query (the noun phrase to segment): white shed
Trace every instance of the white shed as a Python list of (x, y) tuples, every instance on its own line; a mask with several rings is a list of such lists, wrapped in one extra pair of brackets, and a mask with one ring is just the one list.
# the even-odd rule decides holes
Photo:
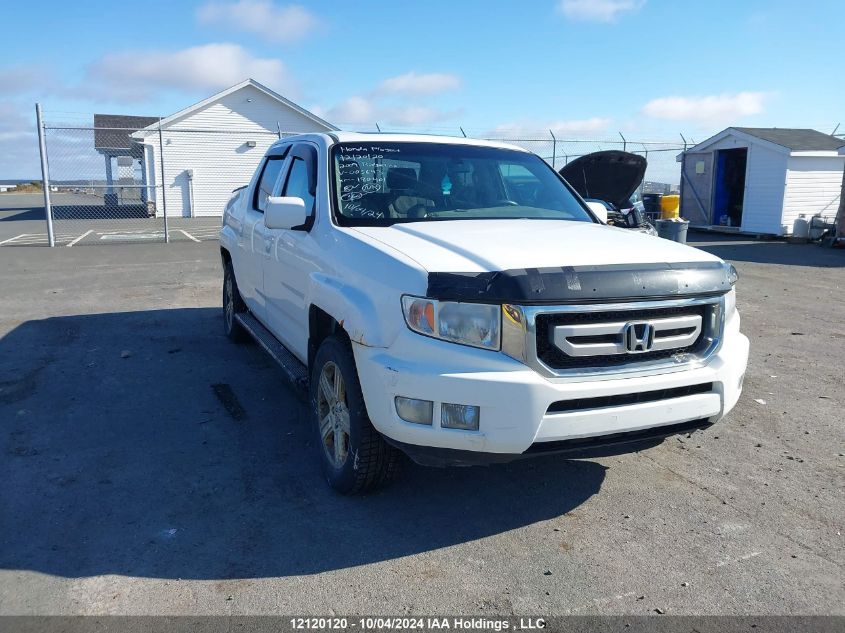
[(680, 154), (677, 158), (681, 164), (681, 214), (695, 226), (719, 226), (749, 233), (787, 235), (792, 232), (793, 222), (802, 214), (808, 219), (816, 215), (834, 218), (839, 207), (845, 159), (837, 150), (845, 145), (845, 140), (810, 129), (731, 127)]
[[(252, 79), (248, 79), (132, 134), (133, 139), (143, 146), (142, 179), (149, 187), (148, 198), (156, 216), (162, 216), (165, 203), (168, 217), (220, 216), (233, 189), (248, 183), (263, 154), (281, 136), (299, 133), (337, 130), (334, 126)], [(164, 191), (158, 184), (163, 181)]]

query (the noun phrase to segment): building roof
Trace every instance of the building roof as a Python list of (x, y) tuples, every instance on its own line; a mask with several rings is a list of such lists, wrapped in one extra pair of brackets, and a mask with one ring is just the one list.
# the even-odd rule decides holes
[(133, 142), (131, 134), (152, 124), (157, 124), (159, 117), (103, 114), (94, 114), (94, 149), (129, 149)]
[[(213, 103), (218, 100), (234, 92), (250, 86), (262, 92), (309, 119), (327, 131), (334, 131), (338, 128), (258, 82), (253, 79), (249, 78), (169, 116), (161, 120), (161, 125), (164, 129), (174, 122), (193, 112)], [(146, 126), (145, 130), (152, 131), (158, 129), (158, 118), (154, 124)]]
[(733, 129), (787, 148), (793, 151), (834, 151), (845, 145), (845, 140), (811, 129), (781, 128), (764, 128), (734, 127)]

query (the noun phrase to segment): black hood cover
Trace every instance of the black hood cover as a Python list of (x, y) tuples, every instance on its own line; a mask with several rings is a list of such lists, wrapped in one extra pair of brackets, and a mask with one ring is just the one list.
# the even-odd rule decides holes
[(570, 162), (558, 172), (583, 198), (594, 198), (608, 202), (620, 209), (631, 207), (629, 199), (643, 181), (648, 161), (642, 156), (616, 150), (607, 150), (584, 155)]

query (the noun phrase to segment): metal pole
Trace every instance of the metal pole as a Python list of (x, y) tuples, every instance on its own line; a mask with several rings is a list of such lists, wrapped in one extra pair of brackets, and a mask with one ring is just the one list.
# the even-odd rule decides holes
[(468, 137), (467, 136), (465, 132), (462, 127), (463, 126), (459, 126), (459, 128), (464, 138)]
[(684, 137), (682, 133), (679, 133), (683, 141), (684, 147), (684, 152), (686, 152), (687, 148), (687, 141)]
[(554, 170), (556, 167), (556, 138), (552, 130), (550, 128), (549, 131), (553, 141), (553, 143), (552, 166)]
[(158, 133), (159, 137), (160, 153), (160, 167), (161, 177), (162, 199), (162, 206), (165, 242), (169, 244), (169, 232), (167, 212), (166, 203), (165, 184), (164, 154), (163, 145), (163, 138), (161, 124), (161, 117), (159, 117)]
[(55, 239), (53, 227), (52, 207), (50, 197), (50, 187), (49, 168), (47, 158), (46, 143), (42, 111), (40, 103), (36, 103), (36, 111), (42, 178), (42, 185), (44, 200), (48, 242), (50, 247), (55, 247)]
[(623, 141), (623, 151), (627, 151), (627, 142), (625, 138), (620, 131), (619, 134)]
[(280, 125), (280, 124), (277, 120), (277, 124), (278, 138), (281, 139), (282, 137), (282, 133)]

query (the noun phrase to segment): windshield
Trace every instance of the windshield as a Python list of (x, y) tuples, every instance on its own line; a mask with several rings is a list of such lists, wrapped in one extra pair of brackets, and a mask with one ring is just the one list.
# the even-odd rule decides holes
[(336, 144), (332, 151), (335, 216), (339, 224), (346, 226), (367, 225), (389, 225), (394, 223), (462, 219), (551, 219), (592, 222), (592, 218), (557, 174), (540, 158), (527, 152), (469, 145), (438, 143), (367, 142)]

